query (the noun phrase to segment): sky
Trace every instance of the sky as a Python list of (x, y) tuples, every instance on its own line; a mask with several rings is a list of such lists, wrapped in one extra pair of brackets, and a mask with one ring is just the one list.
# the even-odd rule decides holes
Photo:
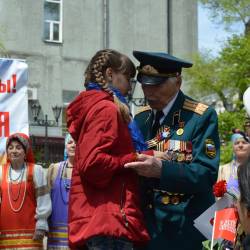
[(223, 44), (227, 39), (228, 37), (233, 36), (231, 35), (235, 33), (238, 34), (242, 33), (244, 29), (242, 24), (235, 24), (232, 28), (232, 32), (225, 31), (224, 26), (221, 24), (216, 24), (209, 19), (209, 10), (206, 9), (199, 4), (198, 11), (198, 38), (199, 50), (203, 50), (206, 49), (211, 50), (212, 54), (216, 56), (220, 50)]

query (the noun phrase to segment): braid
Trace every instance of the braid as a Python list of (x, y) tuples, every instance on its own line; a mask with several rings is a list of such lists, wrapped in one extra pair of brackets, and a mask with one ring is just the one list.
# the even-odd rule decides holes
[(91, 60), (85, 72), (85, 85), (89, 82), (95, 82), (103, 86), (106, 82), (104, 75), (104, 72), (108, 66), (108, 58), (109, 60), (108, 52), (107, 50), (103, 50), (96, 53), (96, 54)]
[(106, 81), (103, 75), (103, 70), (107, 63), (108, 59), (107, 51), (102, 51), (98, 57), (96, 59), (95, 63), (93, 65), (93, 73), (95, 77), (97, 84), (98, 82), (101, 86), (105, 85)]
[(106, 74), (105, 76), (106, 69), (110, 67), (111, 68), (115, 71), (125, 73), (123, 71), (125, 67), (128, 72), (130, 70), (129, 66), (124, 65), (123, 59), (124, 55), (114, 50), (109, 49), (105, 49), (97, 52), (93, 58), (91, 60), (85, 72), (85, 86), (87, 86), (89, 82), (94, 82), (98, 84), (103, 90), (110, 94), (114, 96), (114, 103), (118, 106), (118, 110), (122, 117), (125, 122), (129, 122), (130, 120), (129, 110), (127, 106), (121, 102), (120, 101), (114, 94), (112, 90), (111, 90), (109, 86), (109, 82), (106, 79)]

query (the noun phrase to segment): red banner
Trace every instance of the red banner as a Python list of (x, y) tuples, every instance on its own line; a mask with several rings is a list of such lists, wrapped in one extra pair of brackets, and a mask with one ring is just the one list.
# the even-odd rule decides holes
[(228, 240), (232, 242), (236, 241), (235, 240), (236, 234), (236, 228), (238, 216), (236, 211), (235, 208), (225, 208), (227, 209), (220, 210), (216, 212), (216, 216), (214, 222), (214, 239), (219, 239), (219, 238)]

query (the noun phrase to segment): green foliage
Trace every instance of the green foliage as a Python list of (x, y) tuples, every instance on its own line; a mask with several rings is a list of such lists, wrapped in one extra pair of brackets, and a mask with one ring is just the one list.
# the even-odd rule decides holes
[(229, 110), (229, 103), (234, 101), (235, 110), (242, 108), (242, 95), (249, 85), (250, 79), (250, 36), (234, 36), (227, 41), (219, 55), (215, 58), (211, 56), (211, 53), (207, 52), (198, 54), (194, 59), (194, 66), (186, 72), (186, 78), (189, 88), (188, 92), (193, 95), (199, 98), (210, 95), (216, 94), (216, 98), (221, 100), (226, 110)]
[(224, 164), (230, 162), (232, 159), (233, 152), (232, 148), (232, 144), (230, 141), (232, 133), (232, 129), (235, 128), (239, 128), (237, 129), (243, 130), (243, 127), (245, 114), (244, 110), (241, 110), (237, 112), (230, 112), (226, 111), (218, 115), (219, 131), (220, 137), (222, 144), (220, 150), (221, 148), (220, 164)]
[(199, 0), (201, 4), (210, 10), (211, 19), (216, 22), (217, 21), (226, 25), (226, 28), (229, 28), (232, 24), (238, 22), (242, 22), (245, 26), (245, 30), (248, 27), (250, 19), (250, 0)]
[[(202, 242), (203, 247), (202, 250), (210, 250), (211, 248), (211, 240), (207, 240)], [(216, 243), (213, 247), (213, 250), (222, 250), (224, 249), (222, 244), (219, 244), (217, 241)]]
[(223, 72), (221, 80), (224, 82), (231, 83), (233, 89), (239, 93), (240, 100), (242, 100), (243, 92), (248, 88), (250, 80), (250, 35), (244, 36), (236, 36), (236, 35), (229, 39), (221, 52), (219, 58), (221, 65), (225, 65), (223, 68)]
[(233, 146), (231, 142), (225, 142), (227, 143), (223, 143), (220, 148), (220, 165), (223, 165), (231, 161), (232, 160), (233, 152)]
[(213, 94), (216, 94), (216, 97), (222, 100), (223, 103), (226, 107), (226, 99), (223, 90), (228, 89), (228, 83), (221, 80), (223, 74), (222, 70), (223, 66), (218, 58), (213, 58), (208, 51), (196, 55), (193, 61), (194, 63), (193, 67), (186, 72), (186, 79), (188, 87), (189, 87), (188, 92), (193, 96), (199, 98)]
[(245, 117), (245, 113), (244, 110), (241, 110), (237, 112), (230, 112), (226, 111), (218, 115), (218, 119), (219, 129), (220, 139), (226, 142), (229, 141), (232, 134), (232, 130), (233, 128), (237, 128), (241, 130), (243, 130), (243, 126)]
[[(195, 96), (199, 99), (205, 96), (216, 94), (216, 98), (222, 101), (223, 104), (226, 111), (220, 114), (219, 115), (219, 132), (221, 141), (224, 142), (221, 147), (221, 164), (229, 162), (232, 158), (232, 145), (229, 143), (233, 128), (238, 128), (242, 130), (245, 118), (245, 112), (243, 108), (242, 100), (243, 94), (249, 85), (250, 79), (250, 36), (234, 36), (228, 40), (224, 47), (217, 58), (213, 58), (208, 52), (197, 55), (194, 60), (194, 66), (186, 72), (186, 76), (189, 88), (190, 95)], [(229, 103), (233, 104), (234, 108), (234, 112), (229, 112)]]
[[(217, 100), (221, 100), (226, 110), (224, 113), (219, 114), (219, 131), (222, 142), (221, 151), (221, 164), (229, 162), (232, 158), (232, 147), (230, 140), (233, 128), (238, 128), (243, 130), (244, 117), (245, 113), (243, 109), (242, 99), (244, 91), (248, 88), (250, 80), (250, 0), (198, 0), (202, 5), (210, 10), (211, 19), (215, 22), (223, 23), (228, 29), (233, 24), (237, 22), (243, 23), (245, 27), (245, 34), (238, 36), (234, 35), (225, 43), (221, 51), (217, 57), (212, 57), (210, 52), (204, 52), (197, 55), (194, 59), (194, 66), (186, 72), (186, 76), (189, 88), (190, 95), (194, 95), (199, 99), (205, 96), (213, 95)], [(233, 104), (234, 112), (230, 112), (230, 104)]]

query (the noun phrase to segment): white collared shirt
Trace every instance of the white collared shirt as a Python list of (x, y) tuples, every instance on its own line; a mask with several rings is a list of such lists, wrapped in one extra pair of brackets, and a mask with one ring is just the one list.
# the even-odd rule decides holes
[[(168, 114), (174, 103), (179, 93), (179, 90), (174, 97), (162, 110), (164, 114), (164, 115), (160, 120), (160, 124), (162, 124), (162, 123)], [(154, 116), (155, 118), (155, 115), (157, 111), (158, 110), (153, 110)]]

